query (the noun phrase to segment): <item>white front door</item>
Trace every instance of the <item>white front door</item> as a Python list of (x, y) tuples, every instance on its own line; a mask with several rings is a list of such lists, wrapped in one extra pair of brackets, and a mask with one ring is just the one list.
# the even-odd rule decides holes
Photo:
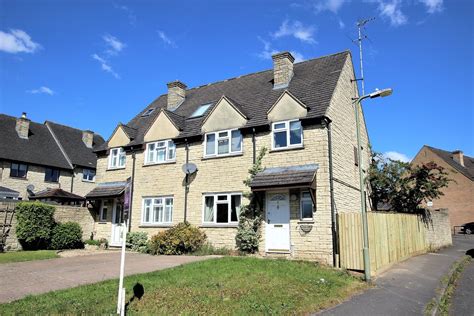
[(266, 214), (266, 228), (265, 232), (266, 248), (267, 252), (290, 252), (290, 217), (289, 196), (289, 192), (274, 192), (272, 193), (267, 193)]
[(111, 236), (110, 245), (113, 246), (121, 246), (122, 242), (122, 237), (123, 231), (121, 230), (125, 228), (125, 226), (122, 222), (122, 205), (121, 203), (114, 200), (113, 206), (112, 217), (112, 225)]

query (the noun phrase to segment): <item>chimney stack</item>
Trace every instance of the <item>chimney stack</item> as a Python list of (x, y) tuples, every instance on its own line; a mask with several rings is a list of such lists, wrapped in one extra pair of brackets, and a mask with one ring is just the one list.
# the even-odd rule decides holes
[(26, 112), (23, 112), (21, 116), (21, 117), (16, 119), (16, 126), (15, 128), (17, 133), (19, 137), (24, 139), (28, 139), (29, 129), (30, 121), (31, 120), (27, 119)]
[(86, 146), (86, 147), (91, 148), (93, 147), (93, 138), (94, 132), (89, 130), (86, 130), (82, 131), (82, 140)]
[(167, 102), (167, 109), (171, 111), (175, 110), (176, 108), (184, 102), (185, 98), (186, 90), (187, 86), (183, 83), (180, 81), (176, 80), (167, 84), (168, 89)]
[(464, 158), (463, 151), (459, 150), (455, 150), (457, 151), (453, 151), (453, 159), (457, 162), (462, 166), (464, 167)]
[(272, 56), (273, 61), (274, 79), (274, 89), (284, 88), (288, 86), (293, 76), (293, 66), (294, 58), (290, 52), (282, 52), (276, 54)]

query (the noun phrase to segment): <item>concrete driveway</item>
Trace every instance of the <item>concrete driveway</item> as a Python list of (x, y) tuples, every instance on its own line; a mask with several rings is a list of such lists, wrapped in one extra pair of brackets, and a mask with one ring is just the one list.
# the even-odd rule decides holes
[[(31, 294), (38, 294), (56, 290), (69, 288), (119, 277), (120, 257), (120, 252), (114, 252), (75, 257), (44, 260), (16, 263), (0, 264), (0, 303), (8, 302), (19, 299)], [(127, 253), (125, 273), (127, 275), (150, 272), (180, 265), (187, 263), (208, 259), (212, 257), (186, 256), (154, 256), (135, 253)]]

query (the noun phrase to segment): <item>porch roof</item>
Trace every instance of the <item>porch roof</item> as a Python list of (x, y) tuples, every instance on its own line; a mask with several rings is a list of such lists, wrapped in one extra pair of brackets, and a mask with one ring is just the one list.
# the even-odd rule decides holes
[(305, 186), (312, 187), (314, 183), (316, 172), (319, 167), (317, 164), (308, 164), (306, 165), (283, 167), (268, 168), (257, 174), (254, 177), (250, 184), (251, 190), (260, 190), (268, 188), (283, 187), (303, 187)]
[(0, 186), (0, 197), (7, 196), (17, 197), (19, 196), (19, 192), (9, 188), (2, 186)]
[(82, 196), (69, 192), (66, 191), (59, 188), (49, 188), (42, 191), (41, 191), (29, 196), (29, 199), (33, 200), (36, 199), (46, 199), (46, 198), (62, 200), (84, 200), (86, 199)]
[(101, 198), (118, 196), (123, 194), (124, 190), (125, 190), (126, 182), (107, 182), (105, 183), (101, 183), (86, 195), (87, 200), (88, 199)]

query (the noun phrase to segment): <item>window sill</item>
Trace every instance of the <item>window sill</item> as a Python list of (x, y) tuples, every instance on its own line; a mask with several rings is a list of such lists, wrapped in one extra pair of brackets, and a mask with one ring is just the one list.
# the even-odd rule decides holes
[(20, 177), (10, 176), (11, 179), (20, 180), (28, 180), (28, 178), (26, 177)]
[(126, 169), (126, 167), (117, 167), (115, 168), (109, 168), (105, 170), (107, 171), (113, 171)]
[(308, 220), (310, 219), (306, 220), (301, 220), (301, 219), (296, 223), (299, 224), (315, 224), (315, 221), (313, 220)]
[(142, 165), (143, 167), (154, 166), (160, 165), (175, 164), (176, 162), (176, 160), (174, 160), (172, 161), (159, 162), (153, 163), (146, 163)]
[(107, 224), (107, 221), (105, 221), (99, 220), (98, 224)]
[(281, 148), (276, 148), (269, 151), (270, 153), (277, 152), (287, 151), (294, 150), (301, 150), (305, 148), (304, 146), (297, 146), (293, 147), (287, 147), (283, 148), (279, 149)]
[(58, 184), (60, 182), (58, 181), (49, 181), (45, 180), (44, 183), (54, 184)]
[(171, 223), (167, 223), (169, 224), (141, 224), (140, 223), (139, 228), (168, 228), (173, 227), (173, 224)]
[(202, 160), (207, 160), (214, 159), (225, 158), (232, 157), (243, 156), (243, 152), (239, 152), (241, 153), (235, 153), (222, 155), (210, 156), (205, 156), (200, 159)]
[(238, 227), (238, 223), (234, 223), (236, 224), (203, 224), (198, 227), (202, 228), (236, 228)]
[(92, 180), (86, 180), (82, 179), (82, 182), (91, 183), (95, 183), (95, 180), (90, 181)]

